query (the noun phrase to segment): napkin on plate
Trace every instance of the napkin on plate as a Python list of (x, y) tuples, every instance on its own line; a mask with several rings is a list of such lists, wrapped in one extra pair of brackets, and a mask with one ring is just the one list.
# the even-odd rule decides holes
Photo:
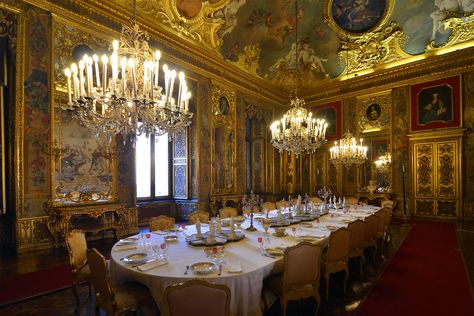
[(155, 260), (154, 261), (137, 266), (137, 268), (138, 270), (143, 272), (151, 270), (156, 268), (167, 264), (168, 263), (167, 261)]
[(124, 244), (123, 246), (117, 245), (114, 249), (115, 252), (124, 251), (133, 250), (138, 248), (136, 247), (126, 247)]
[(241, 261), (230, 261), (232, 262), (228, 262), (227, 269), (229, 274), (230, 273), (241, 273), (242, 271), (242, 265)]

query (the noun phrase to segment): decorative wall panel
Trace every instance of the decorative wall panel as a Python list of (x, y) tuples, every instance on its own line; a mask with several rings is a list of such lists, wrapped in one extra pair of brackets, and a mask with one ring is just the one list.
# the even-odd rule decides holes
[(463, 212), (465, 217), (474, 217), (474, 195), (471, 193), (474, 192), (474, 72), (470, 72), (463, 75), (462, 81), (463, 87), (463, 98), (464, 108), (463, 112), (464, 126), (465, 129), (463, 147), (464, 148), (463, 155), (464, 170), (463, 177), (464, 201)]
[(175, 134), (173, 145), (173, 198), (188, 198), (188, 172), (187, 168), (188, 150), (187, 130), (183, 130)]
[(24, 194), (24, 206), (21, 216), (26, 217), (45, 215), (50, 191), (50, 132), (51, 122), (50, 105), (51, 89), (50, 85), (51, 53), (51, 43), (50, 39), (51, 25), (51, 15), (47, 12), (32, 6), (26, 5), (25, 13), (26, 17), (26, 40), (27, 46), (25, 60), (24, 99)]
[(415, 181), (416, 193), (415, 197), (434, 197), (434, 180), (433, 157), (433, 144), (415, 144), (414, 150), (414, 154), (416, 158), (415, 167), (416, 172)]

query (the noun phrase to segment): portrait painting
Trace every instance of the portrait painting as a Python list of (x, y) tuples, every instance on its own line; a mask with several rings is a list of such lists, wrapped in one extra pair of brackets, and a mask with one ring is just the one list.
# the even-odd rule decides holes
[(380, 118), (382, 110), (380, 105), (376, 103), (373, 103), (369, 105), (366, 110), (366, 118), (370, 121), (375, 121)]
[(387, 0), (332, 0), (330, 3), (330, 12), (335, 24), (344, 31), (352, 33), (364, 33), (376, 27), (383, 18), (387, 8)]
[(224, 96), (221, 96), (219, 99), (219, 113), (223, 115), (228, 115), (229, 113), (229, 103), (228, 99)]
[(449, 78), (442, 79), (426, 83), (411, 86), (412, 112), (412, 130), (419, 130), (460, 126), (460, 78), (457, 76)]
[(342, 119), (342, 102), (340, 101), (330, 103), (313, 107), (310, 109), (314, 117), (318, 119), (325, 119), (328, 124), (326, 132), (326, 139), (330, 141), (337, 140), (341, 138)]

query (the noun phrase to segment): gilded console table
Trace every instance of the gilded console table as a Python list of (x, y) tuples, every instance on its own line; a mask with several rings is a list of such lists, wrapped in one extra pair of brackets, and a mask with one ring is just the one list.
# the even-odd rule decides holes
[(116, 238), (120, 238), (127, 235), (135, 233), (139, 231), (138, 224), (137, 208), (127, 208), (122, 204), (99, 204), (95, 205), (75, 206), (68, 206), (50, 207), (49, 212), (50, 218), (48, 222), (48, 227), (54, 238), (56, 248), (60, 246), (66, 235), (73, 229), (80, 229), (87, 233), (97, 233), (102, 231), (111, 230), (115, 232)]

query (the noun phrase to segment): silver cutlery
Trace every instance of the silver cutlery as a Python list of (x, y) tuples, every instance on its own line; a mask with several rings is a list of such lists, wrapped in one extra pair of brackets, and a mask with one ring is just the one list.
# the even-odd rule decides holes
[(141, 266), (145, 264), (153, 262), (157, 260), (158, 259), (152, 259), (148, 260), (144, 262), (130, 266), (133, 268), (137, 268), (135, 267)]
[(264, 256), (274, 259), (278, 258), (277, 257), (269, 254), (267, 253), (262, 253), (262, 256)]
[(185, 270), (184, 275), (187, 275), (188, 274), (189, 266), (188, 264), (186, 267), (186, 272)]

